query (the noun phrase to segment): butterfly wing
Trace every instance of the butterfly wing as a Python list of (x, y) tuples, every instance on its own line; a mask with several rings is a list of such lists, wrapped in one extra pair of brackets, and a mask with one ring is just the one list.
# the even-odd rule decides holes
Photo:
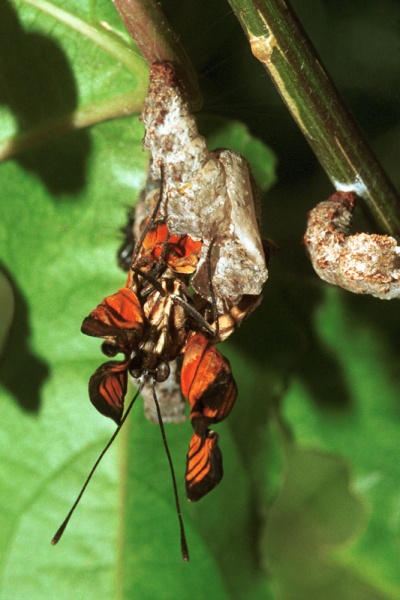
[[(208, 339), (203, 334), (197, 333), (190, 337), (185, 350), (181, 373), (181, 385), (183, 394), (188, 398), (191, 410), (191, 419), (195, 429), (201, 429), (201, 423), (206, 424), (216, 423), (226, 418), (231, 410), (237, 397), (237, 387), (232, 374), (230, 363)], [(196, 427), (197, 420), (201, 421)]]
[(89, 385), (89, 396), (92, 403), (100, 413), (112, 419), (119, 425), (123, 414), (124, 404), (124, 399), (127, 389), (127, 369), (128, 363), (125, 361), (110, 361), (101, 365), (90, 378)]
[(122, 352), (128, 352), (142, 336), (143, 328), (143, 313), (138, 299), (135, 293), (127, 287), (120, 289), (114, 294), (105, 298), (84, 320), (80, 330), (87, 335), (104, 338), (109, 342), (116, 345)]
[(194, 430), (187, 457), (186, 480), (186, 490), (188, 499), (194, 501), (198, 500), (214, 488), (219, 482), (223, 476), (222, 455), (218, 445), (218, 435), (209, 429), (209, 425), (221, 421), (230, 413), (237, 396), (237, 387), (232, 374), (229, 362), (211, 343), (204, 335), (197, 333), (190, 337), (185, 351), (181, 374), (181, 385), (183, 394), (188, 398), (191, 410), (190, 414), (191, 422)]
[(221, 480), (223, 476), (222, 455), (218, 445), (218, 434), (212, 431), (208, 431), (205, 437), (193, 433), (190, 443), (188, 452), (185, 478), (186, 488), (186, 494), (189, 501), (196, 501), (200, 499), (212, 490)]

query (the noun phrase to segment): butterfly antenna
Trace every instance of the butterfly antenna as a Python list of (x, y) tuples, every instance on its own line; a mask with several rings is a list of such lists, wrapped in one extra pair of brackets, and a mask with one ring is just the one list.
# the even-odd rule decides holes
[(97, 459), (90, 472), (81, 490), (70, 511), (52, 539), (51, 544), (56, 545), (59, 541), (64, 531), (82, 496), (94, 473), (105, 454), (117, 436), (127, 418), (134, 403), (141, 392), (143, 387), (143, 382), (139, 387), (134, 397), (128, 407), (120, 423), (114, 433)]
[(179, 522), (180, 532), (181, 550), (183, 561), (189, 561), (189, 554), (181, 511), (175, 474), (172, 460), (167, 441), (163, 422), (159, 404), (155, 391), (154, 382), (153, 380), (152, 389), (153, 400), (155, 404), (162, 437), (169, 464), (172, 480), (177, 513)]

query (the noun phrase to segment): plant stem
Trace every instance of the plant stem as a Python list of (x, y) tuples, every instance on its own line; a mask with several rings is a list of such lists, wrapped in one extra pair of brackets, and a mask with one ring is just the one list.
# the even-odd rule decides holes
[(193, 110), (199, 109), (202, 104), (202, 100), (198, 85), (196, 73), (184, 49), (160, 8), (157, 0), (112, 0), (127, 29), (136, 43), (146, 61), (150, 64), (157, 61), (167, 61), (172, 62), (184, 84)]
[(252, 53), (265, 67), (287, 106), (337, 191), (353, 191), (364, 199), (378, 227), (387, 233), (400, 236), (400, 207), (398, 195), (345, 106), (296, 16), (286, 0), (228, 0), (249, 39)]

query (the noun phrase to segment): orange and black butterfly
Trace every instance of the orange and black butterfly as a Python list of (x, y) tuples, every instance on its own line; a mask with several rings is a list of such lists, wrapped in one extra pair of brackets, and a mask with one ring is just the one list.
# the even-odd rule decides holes
[[(190, 417), (194, 432), (190, 445), (187, 461), (186, 484), (187, 495), (190, 500), (198, 500), (210, 491), (222, 478), (222, 457), (218, 447), (218, 435), (209, 430), (209, 426), (222, 420), (229, 414), (237, 395), (237, 389), (231, 371), (229, 363), (213, 345), (213, 332), (199, 313), (199, 321), (196, 322), (196, 308), (188, 295), (186, 281), (181, 275), (190, 275), (195, 269), (201, 242), (195, 242), (188, 236), (170, 236), (166, 224), (160, 223), (150, 230), (144, 238), (141, 251), (128, 278), (129, 287), (123, 288), (100, 303), (83, 322), (82, 330), (85, 334), (104, 338), (103, 351), (109, 356), (122, 351), (125, 360), (106, 362), (92, 375), (89, 386), (90, 399), (96, 408), (103, 414), (113, 419), (119, 425), (123, 414), (128, 374), (137, 380), (163, 382), (169, 375), (169, 363), (179, 356), (183, 356), (181, 371), (181, 388), (190, 405)], [(165, 270), (155, 281), (147, 279), (146, 273), (159, 266), (162, 255)]]
[[(185, 478), (187, 498), (192, 501), (198, 501), (219, 483), (223, 475), (222, 455), (218, 445), (218, 435), (210, 429), (211, 425), (222, 420), (230, 413), (237, 396), (237, 389), (228, 360), (213, 345), (219, 339), (216, 333), (218, 326), (212, 327), (209, 322), (210, 306), (206, 308), (203, 300), (196, 308), (196, 297), (190, 291), (190, 279), (197, 266), (201, 243), (185, 235), (170, 235), (164, 221), (151, 223), (134, 254), (126, 286), (104, 299), (83, 321), (82, 332), (91, 336), (103, 338), (102, 351), (108, 358), (123, 354), (122, 360), (111, 360), (102, 364), (91, 377), (89, 383), (90, 400), (100, 413), (114, 420), (118, 427), (113, 439), (122, 425), (137, 395), (126, 410), (124, 404), (129, 375), (139, 381), (139, 392), (148, 381), (151, 385), (165, 445), (165, 435), (155, 390), (157, 384), (166, 380), (170, 373), (169, 363), (180, 357), (182, 361), (180, 377), (182, 392), (189, 402), (191, 423), (194, 431), (189, 446)], [(181, 530), (182, 552), (184, 559), (188, 559), (176, 489), (175, 477), (170, 463)], [(75, 504), (54, 538), (53, 543), (58, 542), (75, 507), (87, 485), (87, 481)], [(90, 473), (89, 479), (98, 465), (99, 459)]]

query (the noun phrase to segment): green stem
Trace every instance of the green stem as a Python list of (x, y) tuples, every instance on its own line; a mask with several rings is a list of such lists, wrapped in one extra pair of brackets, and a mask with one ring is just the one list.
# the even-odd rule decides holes
[(364, 199), (378, 227), (389, 234), (400, 235), (400, 206), (397, 193), (348, 111), (321, 63), (315, 50), (286, 0), (228, 0), (249, 39), (253, 54), (264, 65), (287, 106), (336, 189), (355, 192)]
[(201, 108), (202, 102), (196, 73), (184, 49), (160, 8), (157, 0), (112, 0), (127, 29), (136, 43), (146, 61), (150, 64), (157, 61), (168, 61), (173, 63), (180, 77), (184, 83), (193, 110)]

